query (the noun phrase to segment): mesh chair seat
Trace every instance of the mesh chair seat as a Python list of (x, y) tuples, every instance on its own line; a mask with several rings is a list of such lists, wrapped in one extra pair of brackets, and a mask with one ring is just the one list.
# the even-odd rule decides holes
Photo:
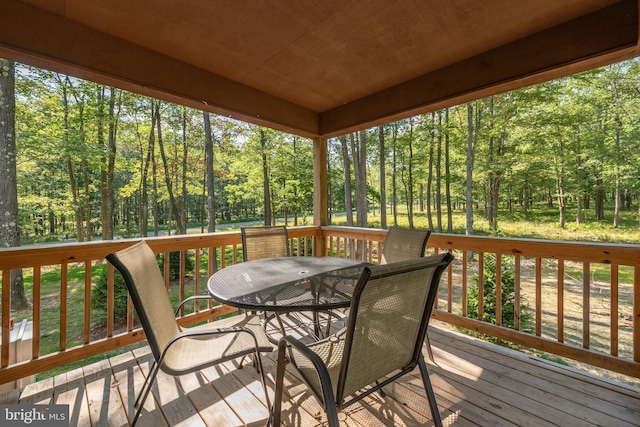
[[(232, 317), (182, 330), (194, 335), (176, 341), (174, 345), (168, 348), (164, 358), (164, 363), (160, 366), (161, 370), (171, 375), (180, 375), (198, 370), (208, 366), (247, 355), (247, 351), (254, 352), (255, 346), (254, 335), (258, 344), (258, 352), (269, 352), (273, 350), (273, 345), (268, 341), (259, 318), (255, 316), (238, 315)], [(196, 336), (199, 331), (204, 334), (213, 330), (217, 331), (214, 339), (209, 335)], [(251, 330), (254, 334), (242, 333), (236, 328), (245, 328)], [(207, 360), (211, 363), (203, 362)]]

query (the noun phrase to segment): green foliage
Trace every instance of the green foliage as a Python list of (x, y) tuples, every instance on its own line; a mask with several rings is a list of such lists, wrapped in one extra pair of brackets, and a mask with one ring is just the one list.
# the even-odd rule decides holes
[[(169, 274), (170, 280), (175, 280), (180, 278), (180, 252), (170, 252), (169, 270)], [(192, 251), (187, 251), (186, 256), (185, 265), (186, 271), (185, 275), (194, 270), (195, 262), (194, 255)], [(164, 256), (162, 253), (159, 257), (159, 263), (161, 271), (164, 271)]]
[[(484, 258), (483, 285), (483, 311), (481, 320), (491, 323), (496, 324), (496, 286), (497, 280), (496, 257), (492, 254), (486, 254)], [(513, 263), (508, 261), (502, 263), (501, 278), (501, 308), (502, 312), (501, 325), (513, 329), (515, 328), (515, 284), (514, 267)], [(474, 286), (471, 287), (468, 294), (468, 315), (473, 318), (480, 318), (478, 313), (479, 291), (479, 275), (473, 277)], [(521, 297), (520, 313), (521, 321), (520, 330), (528, 330), (533, 318), (530, 307), (524, 303)]]
[[(127, 309), (127, 302), (128, 292), (122, 275), (116, 270), (114, 274), (114, 318), (116, 321), (126, 319)], [(92, 289), (91, 302), (92, 310), (99, 310), (104, 313), (107, 313), (107, 278), (108, 270), (105, 265), (101, 270)]]

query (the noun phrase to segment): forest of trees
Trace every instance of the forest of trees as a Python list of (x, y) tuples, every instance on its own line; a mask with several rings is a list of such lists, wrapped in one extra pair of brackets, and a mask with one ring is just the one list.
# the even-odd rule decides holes
[[(13, 184), (17, 194), (21, 238), (88, 239), (155, 235), (162, 229), (184, 234), (189, 226), (214, 231), (216, 222), (259, 218), (268, 224), (284, 217), (289, 225), (303, 224), (312, 212), (313, 188), (312, 140), (237, 121), (17, 63), (11, 70), (15, 78), (0, 78), (0, 95), (14, 97), (15, 136), (0, 132), (0, 152), (15, 137), (17, 173), (15, 185), (4, 179), (0, 185), (3, 200)], [(332, 212), (358, 212), (355, 220), (348, 214), (347, 223), (367, 227), (367, 210), (389, 205), (391, 209), (379, 219), (382, 228), (396, 224), (397, 205), (407, 214), (411, 227), (415, 211), (426, 212), (430, 229), (452, 233), (452, 211), (467, 211), (466, 233), (473, 233), (474, 212), (485, 216), (494, 232), (498, 230), (501, 212), (520, 211), (525, 219), (534, 204), (544, 203), (557, 211), (558, 225), (563, 228), (567, 222), (604, 218), (605, 207), (614, 211), (612, 226), (616, 226), (621, 210), (638, 209), (640, 180), (640, 63), (630, 61), (430, 113), (329, 140), (329, 205)]]

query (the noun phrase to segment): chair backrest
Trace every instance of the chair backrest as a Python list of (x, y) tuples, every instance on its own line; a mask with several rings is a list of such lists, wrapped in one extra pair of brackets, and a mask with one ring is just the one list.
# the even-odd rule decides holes
[(162, 350), (171, 338), (180, 332), (164, 283), (163, 277), (160, 270), (154, 253), (144, 240), (129, 247), (112, 254), (107, 255), (107, 260), (122, 274), (136, 311), (140, 319), (147, 339), (156, 360), (159, 360)]
[[(441, 275), (453, 258), (451, 254), (445, 253), (411, 260), (366, 268), (354, 291), (349, 319), (347, 324), (343, 359), (336, 392), (336, 402), (342, 402), (344, 398), (397, 370), (411, 370), (417, 365), (435, 300)], [(368, 279), (363, 278), (368, 274)]]
[(430, 234), (430, 230), (405, 229), (394, 227), (388, 230), (383, 246), (382, 254), (380, 264), (387, 264), (423, 257), (425, 250), (427, 241)]
[(288, 235), (286, 226), (265, 226), (263, 227), (242, 227), (241, 229), (243, 248), (243, 255), (244, 261), (248, 261), (266, 258), (283, 257), (289, 256), (289, 252)]

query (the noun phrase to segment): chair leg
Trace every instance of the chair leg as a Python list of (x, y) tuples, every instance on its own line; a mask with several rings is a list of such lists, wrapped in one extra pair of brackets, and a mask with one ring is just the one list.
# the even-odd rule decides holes
[(148, 375), (138, 396), (134, 405), (135, 414), (131, 424), (132, 427), (135, 425), (139, 417), (145, 402), (151, 389), (156, 376), (159, 370), (159, 365), (154, 360), (154, 362)]
[(425, 340), (428, 352), (428, 355), (431, 362), (435, 364), (434, 356), (433, 355), (428, 334), (425, 334)]
[(327, 406), (325, 409), (326, 414), (327, 418), (327, 424), (331, 427), (340, 427), (340, 424), (338, 419), (337, 410), (335, 405), (331, 405), (333, 406)]
[(268, 394), (266, 383), (265, 373), (262, 364), (261, 356), (257, 350), (254, 357), (255, 357), (254, 363), (260, 375), (263, 389), (264, 390), (267, 408), (271, 408), (270, 400)]
[(442, 422), (437, 404), (437, 403), (430, 379), (426, 364), (421, 354), (418, 361), (418, 362), (423, 381), (431, 411), (434, 423), (436, 427), (442, 427)]
[(272, 408), (267, 426), (273, 425), (275, 427), (279, 427), (281, 424), (281, 407), (283, 391), (284, 373), (285, 375), (287, 361), (286, 356), (286, 342), (281, 342), (278, 346), (277, 369), (276, 375), (275, 390), (274, 403)]

